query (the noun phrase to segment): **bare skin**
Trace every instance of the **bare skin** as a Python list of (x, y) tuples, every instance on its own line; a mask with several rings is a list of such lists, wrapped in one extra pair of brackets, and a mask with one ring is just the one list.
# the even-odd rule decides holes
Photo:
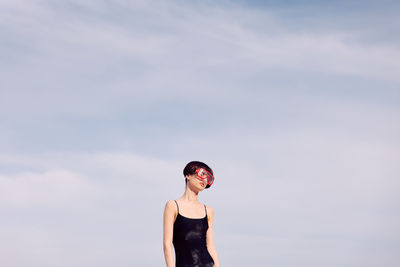
[[(195, 175), (186, 175), (187, 181), (186, 188), (184, 193), (177, 201), (179, 205), (179, 212), (182, 216), (190, 218), (204, 218), (205, 214), (204, 205), (198, 201), (198, 196), (199, 192), (204, 190), (206, 186), (206, 182)], [(166, 263), (166, 267), (175, 267), (175, 263), (172, 240), (173, 238), (173, 225), (178, 214), (178, 210), (174, 201), (171, 200), (166, 203), (164, 212), (163, 235), (163, 241), (164, 255)], [(213, 227), (214, 210), (210, 206), (206, 206), (208, 217), (208, 221), (209, 227), (206, 234), (207, 249), (214, 261), (216, 267), (220, 267), (220, 264), (214, 242)]]

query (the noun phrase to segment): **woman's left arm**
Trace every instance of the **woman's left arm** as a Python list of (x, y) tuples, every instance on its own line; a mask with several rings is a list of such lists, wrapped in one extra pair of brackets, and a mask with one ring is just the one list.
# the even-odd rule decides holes
[(213, 225), (214, 214), (214, 210), (211, 207), (207, 206), (208, 214), (208, 221), (209, 227), (207, 231), (206, 238), (207, 248), (210, 254), (214, 261), (214, 266), (216, 267), (220, 267), (220, 265), (217, 253), (214, 242)]

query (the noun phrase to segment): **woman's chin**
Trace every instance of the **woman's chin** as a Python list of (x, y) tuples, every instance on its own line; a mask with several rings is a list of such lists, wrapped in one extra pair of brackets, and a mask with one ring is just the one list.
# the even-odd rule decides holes
[(199, 185), (195, 188), (199, 191), (202, 191), (206, 188), (203, 186)]

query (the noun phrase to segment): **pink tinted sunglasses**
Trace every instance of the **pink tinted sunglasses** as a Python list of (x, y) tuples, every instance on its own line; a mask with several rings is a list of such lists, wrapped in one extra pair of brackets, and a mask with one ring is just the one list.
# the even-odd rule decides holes
[(202, 179), (207, 179), (207, 184), (211, 186), (212, 185), (214, 181), (214, 177), (211, 173), (206, 170), (202, 168), (198, 168), (200, 169), (196, 169), (196, 172), (195, 170), (197, 177), (198, 177)]

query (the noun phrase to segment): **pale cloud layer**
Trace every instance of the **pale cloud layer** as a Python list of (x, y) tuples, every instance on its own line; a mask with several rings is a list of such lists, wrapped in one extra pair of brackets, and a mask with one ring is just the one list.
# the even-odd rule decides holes
[(398, 4), (388, 1), (383, 6), (369, 1), (362, 5), (347, 1), (319, 2), (294, 1), (290, 3), (249, 1), (198, 2), (170, 1), (19, 1), (3, 1), (0, 5), (0, 72), (0, 148), (0, 237), (1, 265), (6, 267), (85, 266), (163, 266), (162, 241), (162, 211), (167, 200), (178, 198), (184, 189), (183, 167), (189, 160), (204, 160), (215, 170), (216, 181), (212, 188), (201, 193), (201, 200), (216, 209), (215, 234), (217, 247), (223, 266), (258, 266), (395, 267), (399, 261), (400, 236), (399, 159), (400, 154), (399, 93), (400, 49), (396, 36)]

